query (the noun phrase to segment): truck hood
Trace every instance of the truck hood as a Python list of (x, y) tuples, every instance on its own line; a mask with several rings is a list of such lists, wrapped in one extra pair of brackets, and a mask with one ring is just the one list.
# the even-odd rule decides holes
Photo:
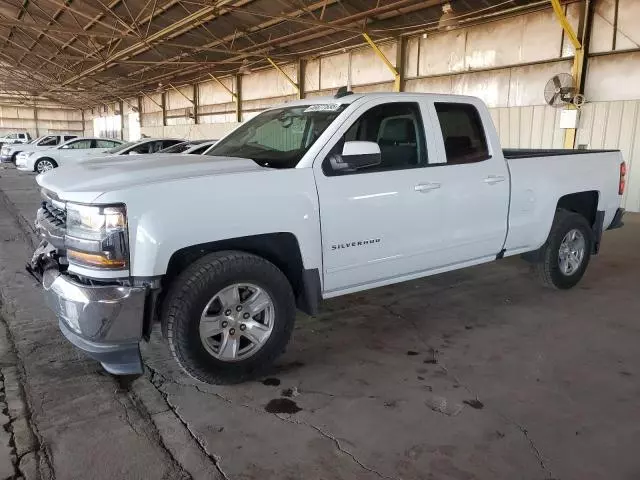
[(183, 179), (264, 170), (252, 160), (242, 158), (171, 154), (153, 154), (136, 156), (113, 156), (93, 158), (46, 172), (36, 177), (39, 185), (54, 192), (63, 200), (91, 202), (104, 193), (134, 187)]

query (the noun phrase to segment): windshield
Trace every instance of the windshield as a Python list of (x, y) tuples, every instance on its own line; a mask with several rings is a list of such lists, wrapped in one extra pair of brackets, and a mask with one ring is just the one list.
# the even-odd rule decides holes
[(112, 154), (114, 154), (119, 152), (138, 143), (139, 142), (125, 142), (127, 143), (120, 144), (106, 151), (105, 153)]
[(207, 151), (205, 155), (249, 158), (264, 167), (279, 168), (294, 168), (317, 139), (341, 112), (345, 109), (347, 105), (331, 104), (318, 104), (314, 105), (294, 106), (269, 110), (257, 116), (238, 128)]

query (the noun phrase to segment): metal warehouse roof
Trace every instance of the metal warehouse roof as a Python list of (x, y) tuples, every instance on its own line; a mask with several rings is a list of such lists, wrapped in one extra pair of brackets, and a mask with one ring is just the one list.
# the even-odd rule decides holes
[(466, 25), (507, 15), (517, 9), (547, 7), (549, 2), (524, 0), (377, 0), (111, 0), (0, 0), (0, 94), (37, 95), (78, 107), (89, 106), (154, 91), (169, 82), (179, 85), (209, 78), (208, 74), (221, 76), (269, 66), (267, 57), (280, 64), (321, 55), (333, 50), (351, 48), (365, 43), (361, 33), (366, 32), (376, 41), (438, 28), (444, 21), (442, 3), (450, 3), (453, 9), (453, 24)]

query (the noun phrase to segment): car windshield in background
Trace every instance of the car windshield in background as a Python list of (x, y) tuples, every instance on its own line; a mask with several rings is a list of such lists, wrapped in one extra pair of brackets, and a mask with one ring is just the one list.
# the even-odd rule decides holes
[(157, 153), (181, 153), (196, 145), (200, 143), (201, 142), (182, 142), (164, 149)]
[(138, 143), (139, 142), (125, 142), (127, 143), (120, 144), (106, 151), (105, 153), (111, 154), (115, 154), (121, 151)]
[(248, 158), (265, 167), (278, 168), (294, 168), (317, 139), (346, 107), (346, 105), (334, 104), (316, 104), (314, 105), (294, 106), (269, 110), (257, 116), (238, 128), (207, 151), (205, 155)]

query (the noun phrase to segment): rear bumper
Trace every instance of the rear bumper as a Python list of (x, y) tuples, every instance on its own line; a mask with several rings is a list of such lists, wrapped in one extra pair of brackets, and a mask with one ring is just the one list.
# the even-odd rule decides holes
[(5, 163), (11, 162), (12, 160), (12, 155), (8, 154), (4, 154), (0, 155), (0, 162)]
[(143, 372), (139, 343), (142, 337), (143, 317), (147, 289), (143, 287), (127, 287), (116, 285), (86, 285), (75, 281), (70, 277), (54, 268), (49, 268), (43, 272), (42, 282), (47, 303), (58, 317), (61, 332), (71, 343), (102, 364), (106, 371), (116, 375), (139, 374)]
[(607, 229), (607, 230), (611, 230), (615, 229), (620, 228), (624, 225), (623, 221), (623, 217), (625, 213), (625, 209), (623, 208), (618, 208), (611, 223)]

